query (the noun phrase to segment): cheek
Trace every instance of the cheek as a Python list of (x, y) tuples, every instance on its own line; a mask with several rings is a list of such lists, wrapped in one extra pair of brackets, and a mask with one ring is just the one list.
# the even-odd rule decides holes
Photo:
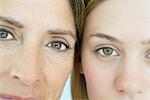
[(17, 64), (18, 60), (16, 60), (15, 54), (5, 54), (5, 52), (2, 53), (1, 51), (0, 56), (0, 76), (3, 75), (3, 74), (8, 72), (15, 64), (16, 62)]
[(69, 57), (64, 60), (58, 58), (55, 60), (56, 59), (51, 60), (47, 60), (45, 63), (44, 71), (46, 79), (48, 86), (50, 88), (50, 92), (51, 91), (55, 90), (58, 91), (62, 90), (66, 80), (67, 80), (68, 77), (71, 72), (73, 65), (73, 61), (72, 57)]
[(19, 56), (21, 52), (20, 44), (16, 42), (11, 42), (13, 43), (9, 42), (11, 43), (3, 42), (0, 41), (0, 67), (1, 71), (0, 69), (0, 74), (2, 74), (2, 72), (8, 71), (10, 69), (14, 66), (15, 66), (15, 64), (19, 62), (17, 58), (18, 58), (18, 54)]
[(100, 92), (101, 94), (106, 92), (110, 89), (108, 88), (111, 87), (112, 80), (110, 76), (111, 76), (109, 72), (105, 70), (101, 69), (99, 65), (97, 67), (97, 65), (93, 63), (94, 64), (83, 65), (83, 70), (86, 80), (87, 89), (89, 94), (97, 95), (95, 94), (99, 95)]
[(112, 73), (114, 73), (114, 69), (110, 68), (111, 65), (108, 66), (108, 65), (103, 62), (99, 61), (98, 62), (95, 58), (91, 58), (92, 56), (92, 55), (90, 56), (86, 56), (84, 57), (83, 55), (82, 59), (82, 63), (83, 71), (85, 76), (86, 82), (87, 87), (88, 95), (92, 97), (99, 97), (100, 95), (103, 96), (107, 94), (111, 89), (112, 91), (113, 85), (113, 83), (115, 75)]

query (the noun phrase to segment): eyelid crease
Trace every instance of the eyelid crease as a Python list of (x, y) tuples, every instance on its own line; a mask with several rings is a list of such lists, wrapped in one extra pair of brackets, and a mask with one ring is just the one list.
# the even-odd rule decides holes
[(65, 39), (61, 37), (59, 37), (53, 36), (52, 38), (48, 39), (47, 43), (48, 42), (55, 41), (62, 41), (69, 45), (68, 41)]
[(16, 30), (14, 28), (7, 25), (0, 25), (0, 27), (9, 28), (7, 29)]
[(77, 38), (75, 34), (74, 36), (75, 33), (69, 30), (59, 29), (55, 29), (53, 30), (49, 30), (48, 33), (54, 35), (66, 35), (71, 36), (76, 42), (77, 40)]

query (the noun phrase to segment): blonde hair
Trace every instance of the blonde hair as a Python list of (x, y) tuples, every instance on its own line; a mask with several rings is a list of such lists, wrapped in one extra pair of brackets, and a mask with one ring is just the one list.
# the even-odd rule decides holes
[(72, 74), (71, 82), (72, 96), (73, 100), (88, 100), (88, 97), (86, 88), (86, 84), (84, 74), (79, 73), (82, 71), (80, 71), (81, 67), (81, 56), (80, 58), (81, 53), (82, 41), (83, 35), (83, 31), (86, 18), (91, 11), (101, 2), (105, 0), (80, 0), (82, 1), (78, 10), (80, 10), (79, 13), (77, 22), (78, 32), (78, 42), (76, 43), (75, 54), (74, 62), (74, 66)]

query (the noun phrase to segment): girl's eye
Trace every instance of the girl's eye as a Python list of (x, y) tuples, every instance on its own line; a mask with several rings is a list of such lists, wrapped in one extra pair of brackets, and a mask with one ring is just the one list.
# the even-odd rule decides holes
[(58, 41), (54, 41), (50, 42), (47, 46), (50, 48), (54, 49), (55, 50), (64, 51), (69, 48), (65, 43)]
[(112, 48), (108, 47), (103, 47), (99, 49), (97, 50), (96, 50), (99, 55), (104, 56), (109, 56), (107, 57), (112, 56), (116, 56), (120, 55), (116, 52), (117, 51)]
[(0, 39), (3, 40), (9, 40), (14, 39), (14, 37), (10, 31), (4, 29), (0, 29)]

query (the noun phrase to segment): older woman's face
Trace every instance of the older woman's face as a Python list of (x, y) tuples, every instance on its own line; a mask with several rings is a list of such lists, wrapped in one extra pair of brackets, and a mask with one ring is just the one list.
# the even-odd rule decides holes
[[(6, 100), (10, 99), (17, 100), (43, 100), (47, 99), (50, 100), (54, 100), (59, 99), (62, 90), (66, 79), (71, 71), (73, 64), (73, 59), (75, 39), (76, 35), (75, 32), (74, 21), (71, 9), (68, 0), (0, 0), (0, 100)], [(46, 96), (48, 98), (43, 98)]]
[(83, 72), (85, 76), (86, 80), (87, 89), (88, 95), (90, 100), (150, 100), (150, 10), (149, 12), (150, 6), (150, 0), (107, 0), (98, 5), (88, 16), (85, 28), (83, 44), (82, 53), (82, 62)]

